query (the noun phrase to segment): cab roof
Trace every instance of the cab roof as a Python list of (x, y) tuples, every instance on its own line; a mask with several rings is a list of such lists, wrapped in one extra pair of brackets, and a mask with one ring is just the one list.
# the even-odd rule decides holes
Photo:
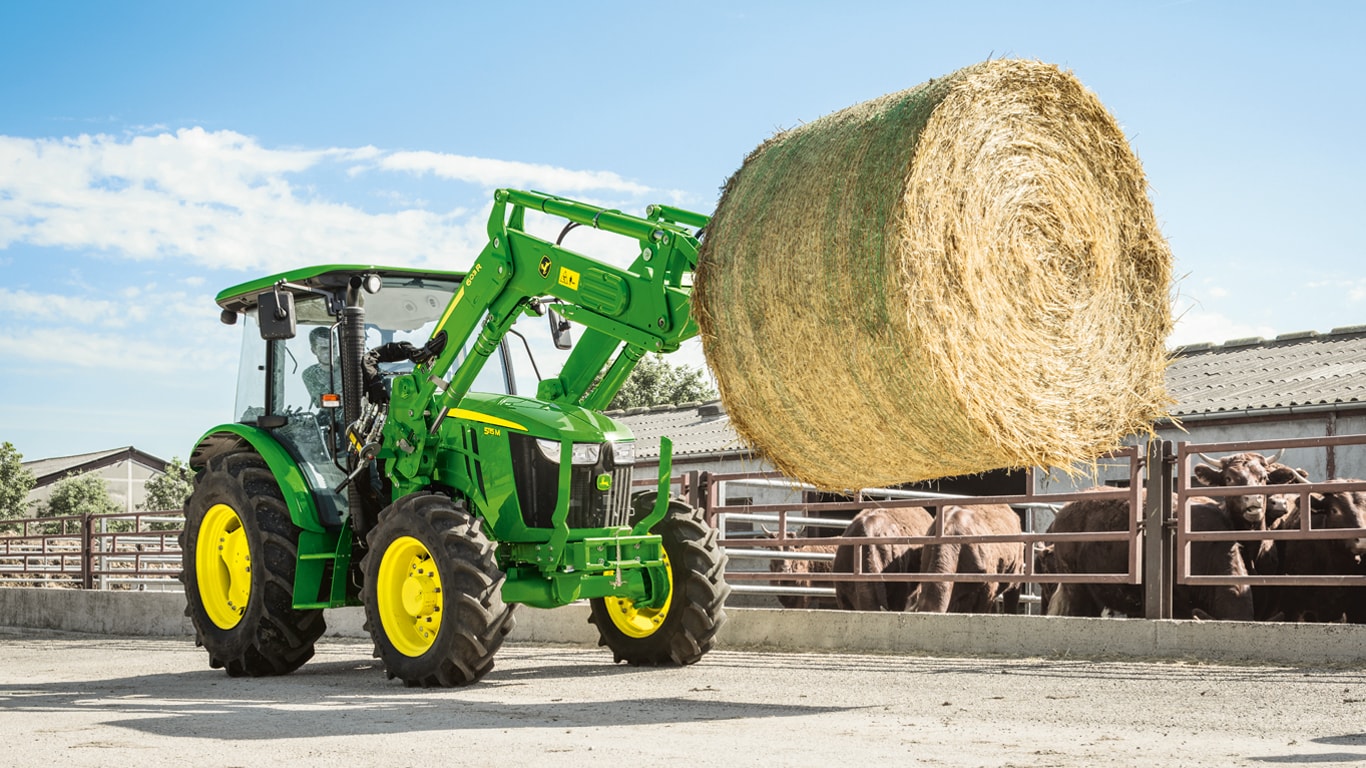
[(223, 290), (215, 298), (216, 303), (224, 309), (239, 312), (256, 307), (259, 293), (269, 289), (278, 282), (283, 281), (321, 290), (333, 291), (344, 288), (353, 276), (365, 274), (377, 274), (384, 278), (426, 278), (458, 282), (464, 279), (466, 272), (396, 267), (386, 267), (371, 265), (317, 265), (293, 270), (255, 279)]

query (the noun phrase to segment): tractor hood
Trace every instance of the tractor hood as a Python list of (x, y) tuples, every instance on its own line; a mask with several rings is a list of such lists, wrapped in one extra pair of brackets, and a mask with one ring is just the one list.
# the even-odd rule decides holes
[(457, 406), (448, 412), (448, 418), (466, 422), (480, 423), (493, 428), (501, 428), (539, 438), (567, 440), (589, 443), (630, 441), (635, 438), (628, 428), (601, 413), (576, 406), (538, 400), (517, 396), (471, 392)]

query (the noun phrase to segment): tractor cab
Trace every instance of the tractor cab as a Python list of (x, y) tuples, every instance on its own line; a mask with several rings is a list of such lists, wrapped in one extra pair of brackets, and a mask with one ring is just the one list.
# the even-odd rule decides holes
[[(276, 275), (225, 290), (217, 297), (226, 323), (241, 318), (244, 327), (233, 420), (268, 431), (297, 464), (316, 503), (319, 520), (326, 527), (341, 526), (348, 508), (346, 428), (358, 415), (362, 393), (349, 391), (345, 370), (353, 365), (363, 388), (366, 384), (361, 359), (365, 352), (391, 342), (407, 342), (418, 348), (428, 341), (464, 277), (462, 273), (351, 266), (325, 266)], [(474, 391), (514, 394), (515, 378), (501, 344), (475, 380)], [(343, 322), (349, 294), (363, 312), (363, 338), (344, 339)], [(407, 360), (377, 364), (380, 386), (387, 388), (392, 378), (412, 370), (414, 364)], [(354, 413), (348, 417), (347, 399), (355, 398)], [(370, 479), (374, 485), (384, 482), (377, 472)]]

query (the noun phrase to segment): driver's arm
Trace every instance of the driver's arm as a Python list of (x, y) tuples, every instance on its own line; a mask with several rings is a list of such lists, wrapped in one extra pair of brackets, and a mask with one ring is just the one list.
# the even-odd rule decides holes
[(362, 366), (366, 396), (374, 404), (388, 403), (389, 393), (378, 364), (408, 360), (420, 365), (438, 356), (445, 347), (447, 337), (444, 330), (422, 347), (417, 347), (406, 341), (389, 342), (367, 351), (362, 360)]

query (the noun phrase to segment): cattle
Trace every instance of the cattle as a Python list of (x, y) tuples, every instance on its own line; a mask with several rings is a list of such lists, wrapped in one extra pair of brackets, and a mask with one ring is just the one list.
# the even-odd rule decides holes
[[(1049, 615), (1074, 616), (1101, 616), (1105, 611), (1132, 617), (1145, 616), (1145, 596), (1143, 585), (1091, 583), (1060, 583), (1045, 609)], [(1252, 594), (1248, 586), (1193, 586), (1178, 584), (1173, 586), (1173, 617), (1180, 618), (1251, 620), (1254, 615)], [(1128, 570), (1128, 541), (1060, 541), (1054, 543), (1044, 566), (1060, 574), (1123, 573)], [(1067, 503), (1060, 509), (1047, 532), (1052, 533), (1078, 533), (1129, 530), (1130, 504), (1126, 499), (1084, 499)], [(1247, 571), (1240, 542), (1196, 542), (1190, 546), (1190, 571), (1194, 575), (1247, 576)], [(1235, 530), (1225, 508), (1209, 499), (1197, 497), (1190, 506), (1191, 529), (1198, 531)]]
[[(919, 570), (921, 546), (908, 544), (878, 544), (864, 545), (842, 544), (836, 550), (834, 569), (835, 573), (854, 573), (856, 563), (859, 572), (865, 574), (914, 573)], [(916, 586), (909, 581), (870, 581), (835, 582), (836, 607), (847, 610), (901, 612), (913, 604)], [(843, 537), (875, 537), (880, 538), (924, 536), (933, 521), (928, 511), (920, 507), (868, 508), (860, 512), (843, 532)]]
[[(832, 559), (792, 559), (776, 557), (770, 561), (770, 569), (771, 573), (795, 576), (826, 574), (832, 572), (833, 564)], [(809, 609), (834, 607), (834, 601), (827, 597), (811, 595), (794, 595), (786, 594), (777, 596), (779, 603), (783, 608)], [(778, 551), (811, 553), (834, 554), (837, 547), (832, 545), (781, 546)], [(784, 580), (781, 584), (787, 586), (833, 587), (832, 582)], [(797, 535), (805, 538), (809, 534), (804, 530)]]
[[(1285, 515), (1299, 502), (1300, 494), (1292, 493), (1268, 494), (1265, 516), (1265, 524), (1268, 528)], [(1306, 484), (1310, 482), (1306, 470), (1294, 468), (1278, 463), (1274, 463), (1269, 466), (1268, 484), (1279, 485)]]
[[(1261, 575), (1365, 575), (1366, 538), (1351, 537), (1342, 539), (1282, 540), (1267, 541), (1258, 554), (1257, 569)], [(1263, 586), (1256, 589), (1258, 618), (1268, 620), (1366, 623), (1366, 587), (1320, 587)], [(1366, 492), (1329, 492), (1311, 497), (1311, 529), (1341, 529), (1366, 528)], [(1301, 528), (1303, 511), (1298, 503), (1293, 503), (1288, 513), (1271, 525), (1271, 530), (1296, 530)], [(1362, 482), (1355, 480), (1334, 480), (1329, 483)]]
[[(999, 543), (961, 543), (927, 544), (921, 552), (919, 571), (924, 574), (977, 573), (1009, 575), (1023, 573), (1023, 544), (1019, 542)], [(1003, 595), (1005, 613), (1015, 613), (1018, 609), (1019, 586), (1004, 579), (1000, 582), (960, 582), (926, 581), (921, 584), (916, 606), (919, 612), (987, 612), (999, 592)], [(945, 535), (1019, 535), (1022, 531), (1018, 514), (1007, 505), (985, 505), (970, 507), (947, 505), (940, 510), (943, 525), (934, 527)]]
[[(1231, 486), (1252, 486), (1268, 484), (1271, 469), (1279, 453), (1269, 458), (1259, 453), (1238, 453), (1218, 459), (1199, 454), (1208, 463), (1196, 465), (1193, 469), (1192, 486), (1220, 487)], [(1244, 494), (1220, 497), (1229, 514), (1230, 520), (1237, 530), (1256, 530), (1265, 528), (1267, 500), (1264, 494)]]
[[(1257, 453), (1240, 453), (1216, 459), (1200, 454), (1209, 463), (1197, 465), (1193, 468), (1192, 485), (1205, 487), (1298, 484), (1308, 482), (1307, 472), (1276, 462), (1279, 452), (1269, 458)], [(1266, 530), (1272, 522), (1283, 517), (1298, 500), (1299, 495), (1292, 493), (1274, 494), (1247, 494), (1221, 497), (1214, 503), (1221, 503), (1228, 511), (1229, 518), (1234, 530)], [(1245, 569), (1251, 574), (1257, 574), (1258, 553), (1268, 543), (1248, 540), (1243, 542), (1242, 549)]]

